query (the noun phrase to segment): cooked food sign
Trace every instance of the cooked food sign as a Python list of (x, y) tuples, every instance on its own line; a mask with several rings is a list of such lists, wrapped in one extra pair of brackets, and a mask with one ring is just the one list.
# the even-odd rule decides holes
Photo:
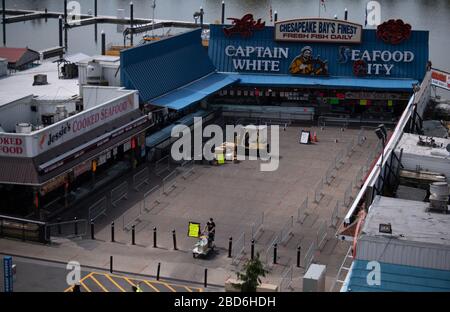
[(298, 19), (296, 20), (283, 21), (275, 23), (275, 41), (282, 41), (313, 42), (356, 43), (361, 43), (362, 37), (362, 25), (352, 23), (345, 21), (329, 19)]

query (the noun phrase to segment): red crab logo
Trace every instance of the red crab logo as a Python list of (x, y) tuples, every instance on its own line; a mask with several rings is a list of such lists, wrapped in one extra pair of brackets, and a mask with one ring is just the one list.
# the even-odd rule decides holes
[(235, 34), (240, 34), (244, 38), (250, 37), (253, 33), (253, 31), (262, 30), (265, 26), (265, 22), (261, 22), (261, 18), (255, 21), (252, 14), (245, 14), (241, 19), (233, 18), (227, 18), (228, 20), (232, 20), (232, 26), (223, 28), (223, 30), (225, 35), (229, 37)]
[(386, 22), (385, 22), (377, 27), (377, 38), (382, 40), (386, 43), (390, 44), (395, 45), (399, 44), (410, 38), (411, 34), (411, 24), (406, 24), (401, 20), (394, 20), (392, 19)]
[(367, 74), (367, 63), (362, 60), (357, 60), (359, 61), (355, 61), (353, 65), (353, 72), (355, 76), (366, 76)]

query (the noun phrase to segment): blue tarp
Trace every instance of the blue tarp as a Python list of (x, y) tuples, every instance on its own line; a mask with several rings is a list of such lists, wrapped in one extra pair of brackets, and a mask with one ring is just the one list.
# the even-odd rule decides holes
[(225, 87), (236, 82), (239, 78), (225, 74), (213, 73), (191, 83), (150, 101), (151, 104), (167, 107), (176, 110), (181, 110), (199, 101)]
[(372, 89), (391, 91), (411, 91), (413, 83), (418, 83), (418, 80), (406, 79), (389, 79), (355, 78), (333, 77), (307, 77), (283, 75), (267, 75), (245, 74), (230, 74), (231, 77), (234, 77), (240, 80), (239, 84), (245, 86), (278, 87), (312, 87), (333, 88), (366, 89), (374, 90)]
[(355, 260), (351, 271), (349, 272), (350, 276), (346, 291), (351, 292), (450, 292), (450, 271), (441, 270), (401, 265), (384, 263), (380, 263), (380, 285), (368, 285), (367, 280), (367, 276), (372, 270), (372, 268), (367, 269), (368, 260)]

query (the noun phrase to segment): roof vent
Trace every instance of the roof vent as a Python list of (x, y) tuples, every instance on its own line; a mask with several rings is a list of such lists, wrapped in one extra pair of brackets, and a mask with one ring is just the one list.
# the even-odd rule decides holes
[(448, 211), (449, 191), (449, 187), (447, 182), (435, 182), (430, 185), (430, 210), (438, 212), (447, 213)]
[(47, 79), (47, 75), (42, 74), (38, 74), (34, 76), (34, 79), (33, 86), (38, 85), (46, 85), (48, 84)]

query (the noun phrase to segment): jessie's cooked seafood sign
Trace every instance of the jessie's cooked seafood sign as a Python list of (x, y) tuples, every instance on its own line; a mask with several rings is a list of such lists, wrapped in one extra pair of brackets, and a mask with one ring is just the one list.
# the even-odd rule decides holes
[(275, 41), (314, 42), (354, 43), (361, 43), (362, 37), (362, 25), (339, 20), (325, 19), (298, 19), (294, 20), (283, 21), (275, 23)]

